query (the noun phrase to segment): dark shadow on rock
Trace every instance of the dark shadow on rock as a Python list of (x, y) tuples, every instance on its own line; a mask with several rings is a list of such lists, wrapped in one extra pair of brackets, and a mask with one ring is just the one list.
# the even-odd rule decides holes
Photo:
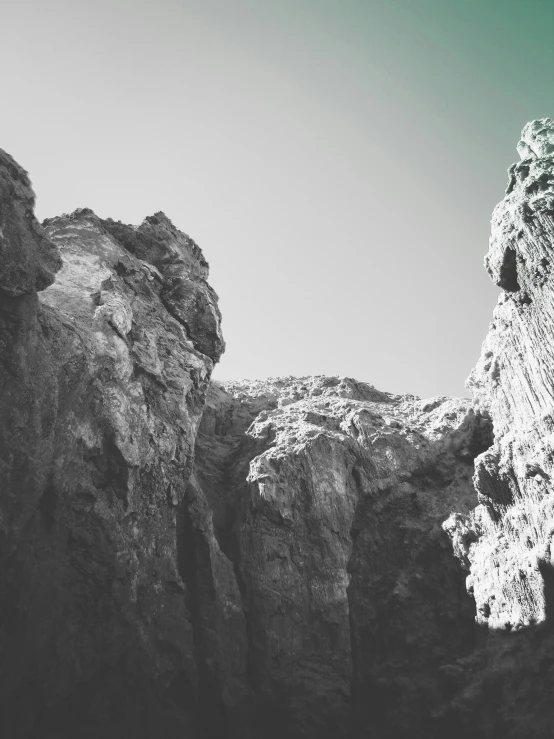
[(456, 663), (462, 668), (460, 681), (453, 695), (438, 708), (433, 717), (434, 727), (429, 739), (441, 739), (446, 736), (456, 739), (465, 739), (469, 736), (479, 739), (551, 739), (554, 735), (554, 637), (554, 568), (551, 563), (543, 562), (538, 565), (543, 578), (546, 607), (546, 618), (544, 622), (514, 630), (489, 629), (485, 626), (478, 626), (478, 643), (473, 652)]
[[(354, 550), (350, 566), (351, 578), (349, 593), (354, 665), (352, 689), (354, 732), (356, 739), (368, 736), (377, 739), (418, 739), (433, 736), (433, 714), (441, 703), (456, 691), (461, 678), (458, 660), (471, 654), (479, 641), (478, 628), (475, 623), (475, 603), (465, 589), (466, 572), (452, 554), (450, 540), (442, 531), (414, 557), (414, 568), (425, 568), (426, 580), (421, 581), (414, 577), (408, 602), (401, 602), (402, 596), (408, 597), (398, 585), (398, 600), (391, 597), (399, 571), (405, 563), (395, 559), (389, 548), (400, 546), (400, 542), (388, 542), (387, 550), (381, 561), (368, 550), (377, 535), (375, 531), (369, 532), (367, 527), (354, 541)], [(372, 562), (381, 571), (372, 575), (366, 565)], [(367, 584), (373, 577), (374, 585)]]

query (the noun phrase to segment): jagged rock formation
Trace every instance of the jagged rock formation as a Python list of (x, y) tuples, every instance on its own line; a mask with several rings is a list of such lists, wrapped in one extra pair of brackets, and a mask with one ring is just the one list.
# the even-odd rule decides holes
[(33, 215), (33, 195), (26, 172), (0, 150), (0, 711), (0, 733), (10, 739), (128, 739), (278, 739), (351, 739), (534, 738), (554, 736), (550, 688), (554, 688), (553, 565), (554, 386), (552, 252), (554, 240), (554, 121), (546, 119), (525, 126), (504, 201), (494, 210), (487, 270), (503, 291), (478, 364), (469, 381), (475, 401), (393, 395), (347, 378), (311, 377), (209, 384), (211, 372), (224, 348), (216, 296), (207, 282), (208, 266), (196, 244), (159, 212), (137, 227), (99, 218), (87, 209), (38, 224)]
[(33, 216), (33, 195), (26, 173), (6, 154), (0, 151), (0, 599), (2, 603), (0, 626), (0, 733), (7, 738), (169, 736), (190, 729), (198, 675), (185, 587), (179, 570), (177, 520), (190, 473), (195, 437), (213, 364), (223, 349), (215, 294), (206, 283), (207, 265), (197, 245), (176, 230), (163, 214), (154, 215), (137, 228), (101, 220), (87, 209), (46, 222), (44, 231)]
[[(249, 665), (250, 692), (259, 715), (257, 736), (347, 737), (359, 727), (380, 732), (376, 736), (415, 736), (432, 729), (431, 709), (441, 703), (445, 683), (455, 683), (456, 671), (449, 663), (470, 651), (474, 643), (474, 606), (464, 587), (465, 573), (457, 563), (442, 524), (451, 513), (466, 514), (476, 503), (471, 479), (474, 457), (490, 444), (490, 423), (473, 412), (469, 401), (438, 398), (422, 401), (412, 396), (395, 396), (349, 379), (318, 377), (212, 385), (197, 441), (194, 504), (214, 514), (191, 524), (198, 540), (203, 539), (206, 556), (196, 571), (199, 589), (207, 593), (211, 584), (215, 610), (202, 621), (206, 651), (216, 655), (232, 618), (240, 653), (230, 674), (228, 653), (211, 661), (209, 683), (228, 695), (245, 683), (245, 666)], [(232, 595), (217, 599), (218, 584), (224, 572)], [(222, 560), (233, 563), (236, 579), (221, 565)]]
[(486, 259), (486, 266), (493, 281), (503, 288), (479, 362), (468, 381), (479, 407), (490, 414), (494, 422), (495, 444), (477, 461), (475, 483), (483, 504), (473, 517), (480, 534), (479, 544), (471, 549), (472, 585), (478, 606), (479, 621), (495, 628), (519, 628), (544, 621), (547, 608), (545, 582), (551, 561), (550, 545), (554, 531), (554, 506), (551, 494), (554, 458), (554, 354), (551, 349), (554, 320), (554, 297), (551, 274), (554, 234), (554, 122), (545, 119), (525, 126), (518, 149), (524, 159), (510, 169), (510, 180), (506, 196), (493, 213), (490, 249)]
[(452, 522), (450, 532), (462, 534), (465, 542), (455, 548), (466, 560), (469, 568), (468, 587), (476, 601), (478, 623), (489, 630), (489, 644), (466, 663), (470, 678), (449, 709), (463, 731), (471, 730), (479, 736), (540, 737), (554, 735), (554, 716), (548, 686), (554, 686), (554, 645), (550, 631), (554, 607), (554, 577), (553, 560), (554, 512), (552, 478), (554, 471), (554, 358), (552, 337), (554, 325), (554, 289), (552, 271), (554, 252), (554, 120), (544, 119), (526, 124), (517, 148), (522, 160), (510, 168), (506, 196), (493, 212), (490, 248), (484, 263), (492, 279), (502, 290), (478, 364), (467, 382), (480, 412), (490, 414), (494, 427), (494, 445), (476, 460), (475, 483), (481, 505), (467, 518)]

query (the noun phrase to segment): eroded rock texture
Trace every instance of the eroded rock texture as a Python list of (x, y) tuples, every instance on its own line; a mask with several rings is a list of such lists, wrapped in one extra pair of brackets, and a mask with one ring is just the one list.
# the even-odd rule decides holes
[(158, 739), (344, 739), (544, 738), (553, 736), (554, 644), (553, 494), (554, 456), (554, 298), (552, 270), (554, 235), (554, 122), (546, 119), (525, 126), (504, 201), (494, 210), (487, 269), (502, 291), (478, 365), (468, 381), (475, 401), (393, 395), (347, 378), (313, 377), (210, 384), (210, 373), (224, 348), (216, 296), (207, 282), (208, 266), (196, 244), (159, 212), (137, 227), (99, 218), (88, 209), (38, 224), (33, 215), (33, 194), (26, 173), (3, 151), (0, 160), (0, 734), (10, 739)]
[[(197, 442), (194, 494), (198, 508), (213, 511), (213, 523), (206, 518), (192, 521), (196, 537), (204, 539), (205, 558), (195, 573), (207, 599), (212, 586), (212, 612), (200, 618), (204, 650), (216, 655), (224, 633), (234, 630), (237, 651), (233, 660), (228, 649), (210, 662), (208, 681), (221, 687), (231, 708), (248, 678), (255, 736), (329, 737), (350, 736), (373, 730), (378, 737), (420, 736), (433, 730), (433, 712), (456, 679), (456, 668), (449, 663), (471, 651), (474, 640), (474, 606), (464, 587), (465, 574), (441, 525), (452, 512), (462, 516), (476, 504), (471, 479), (474, 457), (490, 444), (490, 424), (473, 412), (469, 401), (438, 398), (422, 401), (412, 396), (394, 396), (345, 378), (315, 377), (212, 385)], [(222, 577), (233, 584), (223, 596), (217, 584)]]
[(490, 247), (485, 264), (493, 281), (503, 288), (479, 361), (468, 382), (482, 411), (489, 413), (494, 424), (495, 443), (476, 463), (475, 481), (482, 505), (474, 515), (474, 527), (480, 534), (479, 542), (468, 552), (471, 563), (471, 582), (478, 607), (479, 621), (495, 628), (516, 629), (544, 621), (547, 615), (549, 593), (548, 574), (551, 564), (551, 543), (554, 532), (554, 513), (551, 478), (554, 464), (554, 357), (552, 338), (554, 323), (554, 296), (551, 269), (554, 256), (554, 122), (547, 119), (527, 124), (517, 149), (524, 159), (510, 169), (510, 180), (505, 197), (493, 213)]
[(199, 678), (187, 591), (180, 568), (178, 522), (191, 469), (194, 443), (210, 373), (223, 348), (216, 297), (206, 282), (207, 266), (198, 247), (159, 212), (137, 228), (100, 220), (88, 209), (48, 221), (42, 229), (33, 216), (33, 194), (26, 173), (5, 152), (0, 152), (0, 603), (0, 734), (7, 739), (23, 737), (171, 737), (191, 733)]
[(553, 567), (554, 505), (552, 478), (554, 474), (554, 287), (552, 269), (554, 257), (554, 120), (544, 119), (527, 124), (517, 148), (523, 160), (510, 168), (506, 196), (493, 212), (490, 246), (485, 265), (493, 281), (503, 289), (479, 361), (468, 382), (480, 412), (490, 414), (494, 427), (494, 445), (476, 460), (475, 483), (481, 505), (467, 518), (448, 521), (456, 549), (469, 566), (468, 587), (476, 599), (478, 624), (489, 632), (487, 645), (467, 662), (468, 684), (449, 708), (458, 726), (484, 737), (554, 737), (554, 711), (550, 702), (554, 682), (554, 647), (550, 633), (554, 611), (554, 571)]

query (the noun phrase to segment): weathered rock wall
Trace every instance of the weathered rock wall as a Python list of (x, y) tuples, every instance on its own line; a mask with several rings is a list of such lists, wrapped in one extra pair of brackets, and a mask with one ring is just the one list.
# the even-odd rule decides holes
[(450, 522), (457, 550), (468, 564), (468, 588), (476, 600), (478, 624), (487, 636), (486, 645), (466, 662), (467, 680), (449, 707), (443, 712), (462, 732), (484, 737), (549, 737), (554, 735), (554, 712), (550, 698), (554, 683), (554, 645), (551, 631), (554, 614), (554, 571), (553, 567), (554, 505), (552, 478), (554, 474), (554, 287), (552, 267), (554, 256), (554, 121), (545, 118), (526, 125), (517, 148), (522, 160), (510, 168), (506, 196), (493, 212), (490, 245), (485, 265), (494, 283), (503, 288), (478, 363), (467, 383), (474, 394), (476, 408), (492, 417), (495, 444), (476, 460), (474, 481), (481, 503), (468, 518)]
[(554, 252), (554, 123), (548, 119), (526, 125), (518, 148), (523, 160), (512, 167), (506, 196), (493, 212), (490, 248), (485, 263), (492, 280), (503, 288), (478, 364), (468, 381), (478, 405), (489, 413), (494, 423), (495, 443), (477, 462), (475, 480), (483, 507), (477, 511), (475, 519), (481, 533), (479, 541), (471, 550), (472, 580), (480, 621), (494, 628), (519, 628), (544, 621), (547, 615), (547, 591), (545, 587), (545, 573), (551, 565), (551, 541), (554, 534), (554, 513), (551, 479), (554, 463), (554, 354), (552, 338), (554, 326), (554, 294), (551, 268)]
[(476, 461), (475, 482), (481, 505), (474, 513), (470, 524), (480, 536), (468, 553), (471, 564), (470, 584), (477, 600), (479, 622), (496, 629), (518, 629), (542, 622), (547, 618), (554, 514), (551, 480), (554, 462), (554, 352), (552, 348), (554, 321), (554, 295), (551, 266), (554, 246), (554, 122), (548, 118), (528, 124), (524, 129), (518, 148), (523, 160), (509, 169), (510, 178), (505, 198), (494, 210), (489, 253), (486, 258), (486, 266), (492, 280), (503, 289), (479, 361), (468, 382), (479, 408), (490, 415), (494, 425), (494, 445)]
[(470, 401), (436, 398), (423, 402), (413, 396), (394, 396), (348, 379), (315, 377), (212, 385), (197, 440), (194, 499), (213, 512), (213, 524), (194, 524), (212, 558), (201, 576), (204, 586), (217, 580), (225, 559), (226, 582), (233, 582), (232, 595), (215, 603), (215, 612), (202, 624), (213, 653), (233, 618), (239, 657), (232, 663), (226, 650), (212, 661), (211, 684), (224, 685), (232, 714), (231, 686), (242, 699), (246, 675), (255, 736), (327, 737), (350, 736), (373, 730), (377, 737), (423, 736), (433, 730), (432, 714), (456, 680), (457, 670), (450, 662), (469, 653), (475, 642), (474, 604), (464, 588), (465, 574), (441, 525), (451, 513), (466, 514), (476, 503), (471, 479), (474, 457), (490, 444), (490, 424), (472, 411)]
[(15, 739), (123, 737), (317, 737), (354, 736), (359, 728), (383, 737), (430, 730), (432, 709), (441, 703), (453, 660), (471, 650), (474, 638), (473, 604), (463, 587), (465, 574), (441, 526), (447, 515), (465, 516), (473, 506), (472, 459), (488, 445), (488, 422), (473, 412), (468, 401), (393, 396), (352, 380), (321, 377), (209, 386), (210, 373), (223, 348), (216, 297), (207, 283), (207, 265), (198, 247), (159, 213), (135, 227), (100, 218), (87, 209), (38, 224), (32, 215), (33, 196), (26, 173), (3, 153), (1, 206), (0, 421), (0, 594), (4, 605), (0, 622), (0, 684), (2, 731)]
[(0, 702), (0, 733), (10, 739), (128, 739), (278, 739), (346, 739), (538, 738), (554, 736), (554, 637), (553, 498), (554, 452), (553, 251), (554, 237), (554, 122), (547, 119), (527, 125), (518, 148), (523, 161), (511, 168), (507, 195), (494, 212), (487, 270), (502, 292), (477, 366), (469, 380), (475, 401), (393, 395), (347, 378), (283, 378), (254, 382), (210, 383), (210, 374), (224, 347), (216, 296), (207, 282), (208, 266), (198, 246), (159, 212), (137, 227), (102, 219), (86, 209), (38, 225), (33, 215), (33, 195), (26, 172), (0, 151)]
[(0, 733), (7, 738), (183, 736), (193, 731), (199, 679), (187, 593), (180, 570), (178, 525), (191, 468), (195, 438), (213, 365), (223, 349), (216, 296), (206, 282), (207, 266), (197, 245), (176, 230), (163, 214), (157, 214), (136, 228), (101, 220), (88, 209), (48, 221), (42, 229), (33, 216), (33, 195), (27, 175), (6, 153), (0, 152), (0, 624)]

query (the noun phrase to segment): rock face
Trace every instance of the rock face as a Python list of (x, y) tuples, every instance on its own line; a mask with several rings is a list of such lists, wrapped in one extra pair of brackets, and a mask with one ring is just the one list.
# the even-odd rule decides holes
[(554, 251), (554, 121), (541, 119), (525, 126), (518, 149), (524, 159), (510, 169), (510, 180), (505, 197), (493, 213), (490, 249), (486, 259), (487, 270), (494, 282), (503, 288), (479, 362), (468, 381), (479, 407), (490, 414), (494, 424), (495, 444), (476, 463), (475, 481), (482, 505), (474, 516), (474, 527), (480, 531), (479, 544), (471, 549), (471, 582), (477, 603), (479, 621), (497, 629), (516, 629), (544, 621), (547, 616), (548, 574), (551, 564), (551, 541), (554, 534), (554, 509), (551, 480), (554, 462), (554, 353), (551, 348), (554, 323), (554, 295), (551, 270)]
[(349, 378), (317, 377), (210, 383), (212, 368), (223, 350), (217, 297), (206, 281), (209, 269), (198, 246), (159, 212), (136, 227), (101, 219), (88, 209), (38, 224), (33, 215), (33, 194), (26, 172), (0, 150), (0, 733), (9, 739), (158, 739), (349, 739), (538, 738), (554, 736), (554, 630), (554, 497), (554, 283), (554, 122), (547, 119), (527, 124), (518, 148), (523, 160), (512, 167), (506, 197), (494, 211), (487, 269), (502, 292), (479, 362), (468, 381), (475, 400), (391, 395)]
[(454, 721), (481, 736), (538, 737), (554, 735), (554, 716), (547, 687), (554, 685), (554, 646), (550, 632), (554, 610), (554, 576), (553, 561), (554, 511), (552, 477), (554, 473), (554, 358), (552, 338), (554, 327), (554, 287), (552, 269), (554, 254), (554, 120), (544, 119), (527, 124), (517, 148), (523, 160), (510, 168), (506, 196), (493, 212), (490, 246), (485, 265), (493, 281), (503, 289), (480, 358), (467, 383), (475, 395), (475, 407), (492, 418), (495, 444), (476, 460), (474, 481), (481, 505), (466, 519), (459, 518), (449, 530), (464, 534), (466, 545), (457, 548), (469, 565), (468, 588), (475, 597), (478, 623), (488, 631), (488, 646), (467, 663), (471, 679), (450, 707)]
[(225, 601), (219, 598), (210, 617), (203, 620), (207, 651), (215, 652), (233, 623), (240, 656), (232, 662), (226, 652), (211, 663), (210, 684), (220, 684), (229, 698), (233, 688), (239, 696), (247, 676), (256, 716), (257, 736), (330, 737), (354, 735), (358, 727), (379, 732), (376, 736), (419, 736), (432, 729), (431, 709), (440, 704), (451, 661), (470, 652), (474, 642), (474, 606), (464, 587), (465, 573), (454, 557), (442, 523), (451, 514), (466, 515), (476, 502), (471, 479), (474, 457), (491, 443), (489, 423), (475, 414), (469, 401), (438, 398), (422, 401), (412, 396), (395, 396), (345, 378), (310, 377), (212, 385), (198, 436), (194, 488), (199, 507), (213, 512), (213, 523), (194, 523), (196, 537), (205, 537), (206, 562), (199, 589), (224, 577), (233, 584)]
[(207, 265), (197, 245), (175, 229), (163, 214), (154, 215), (137, 228), (99, 219), (88, 209), (46, 222), (44, 230), (33, 217), (33, 195), (27, 175), (5, 152), (0, 152), (0, 599), (0, 681), (2, 737), (170, 737), (192, 729), (192, 711), (199, 679), (186, 589), (180, 569), (178, 524), (192, 463), (194, 443), (212, 367), (223, 349), (216, 296), (206, 282)]

